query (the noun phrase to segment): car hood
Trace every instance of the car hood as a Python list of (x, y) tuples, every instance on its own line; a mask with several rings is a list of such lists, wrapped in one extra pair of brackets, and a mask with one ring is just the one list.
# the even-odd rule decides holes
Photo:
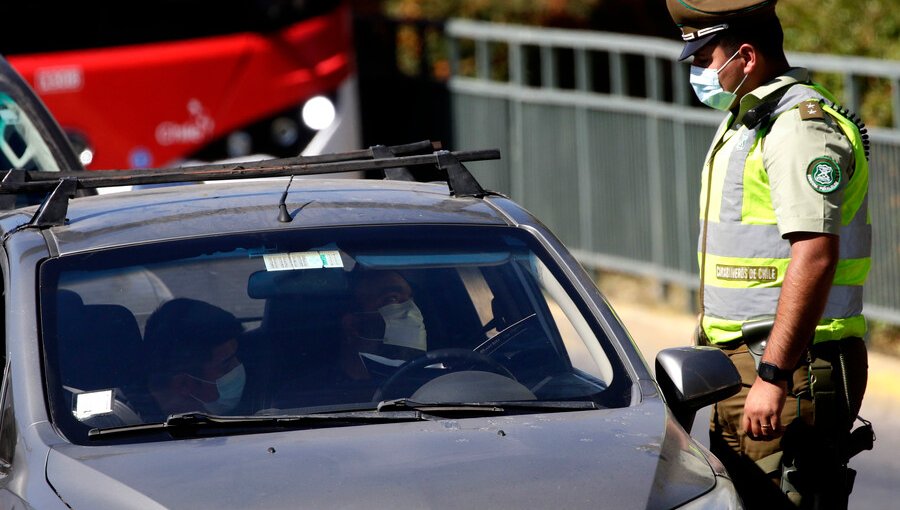
[(608, 507), (613, 501), (616, 508), (670, 508), (710, 490), (715, 484), (713, 472), (700, 449), (668, 416), (660, 400), (654, 398), (641, 405), (624, 409), (358, 426), (108, 446), (55, 446), (48, 457), (47, 478), (62, 500), (73, 509), (130, 508), (317, 508), (567, 508)]

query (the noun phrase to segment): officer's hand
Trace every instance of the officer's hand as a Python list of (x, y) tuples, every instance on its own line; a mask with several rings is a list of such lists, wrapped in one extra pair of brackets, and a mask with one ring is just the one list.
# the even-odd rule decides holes
[(785, 401), (787, 392), (786, 381), (775, 384), (764, 381), (757, 377), (746, 399), (742, 421), (742, 428), (752, 440), (769, 440), (780, 436), (783, 432), (780, 417)]

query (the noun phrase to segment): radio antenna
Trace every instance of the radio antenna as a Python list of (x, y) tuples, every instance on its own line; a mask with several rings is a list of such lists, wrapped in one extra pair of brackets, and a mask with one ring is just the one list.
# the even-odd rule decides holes
[(295, 176), (291, 175), (287, 185), (283, 193), (279, 202), (279, 210), (278, 221), (284, 223), (290, 223), (293, 219), (286, 207), (286, 201), (290, 187)]

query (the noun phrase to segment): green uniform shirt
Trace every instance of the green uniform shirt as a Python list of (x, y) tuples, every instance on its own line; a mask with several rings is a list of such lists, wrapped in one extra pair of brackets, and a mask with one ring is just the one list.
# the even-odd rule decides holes
[[(772, 200), (781, 236), (796, 232), (805, 232), (837, 234), (841, 225), (842, 189), (854, 168), (853, 147), (834, 119), (828, 115), (813, 119), (801, 119), (800, 109), (794, 109), (779, 116), (764, 139), (762, 148), (763, 162), (769, 178)], [(793, 68), (785, 74), (745, 95), (740, 104), (740, 110), (732, 126), (739, 126), (744, 114), (776, 92), (795, 83), (808, 81), (809, 72), (802, 68)], [(811, 162), (822, 157), (829, 158), (838, 164), (842, 174), (842, 186), (835, 192), (824, 194), (817, 191), (807, 182), (807, 171)]]
[(862, 288), (870, 263), (870, 228), (866, 203), (868, 174), (863, 145), (855, 125), (831, 106), (832, 96), (818, 85), (810, 84), (806, 70), (793, 69), (743, 97), (737, 115), (729, 115), (721, 124), (702, 173), (701, 204), (701, 235), (698, 253), (703, 289), (703, 328), (712, 342), (723, 343), (739, 338), (744, 322), (775, 315), (783, 281), (790, 262), (790, 246), (786, 236), (797, 231), (840, 236), (841, 256), (822, 318), (816, 332), (816, 343), (865, 333), (865, 322), (862, 316)]

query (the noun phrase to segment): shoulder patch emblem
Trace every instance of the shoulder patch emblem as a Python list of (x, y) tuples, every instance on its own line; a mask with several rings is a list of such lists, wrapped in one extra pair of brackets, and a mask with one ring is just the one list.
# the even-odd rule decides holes
[(828, 157), (823, 156), (815, 159), (808, 165), (807, 172), (807, 181), (814, 190), (822, 194), (827, 194), (832, 192), (839, 188), (842, 179), (842, 175), (840, 167), (835, 161)]
[(820, 119), (824, 119), (824, 115), (820, 102), (814, 99), (802, 102), (798, 105), (801, 120)]

